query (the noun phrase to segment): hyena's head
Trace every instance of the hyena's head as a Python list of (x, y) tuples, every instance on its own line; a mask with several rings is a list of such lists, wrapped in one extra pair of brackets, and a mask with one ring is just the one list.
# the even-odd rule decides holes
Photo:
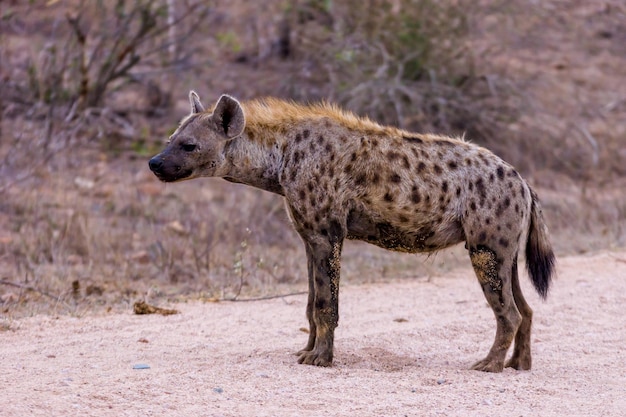
[(212, 112), (205, 111), (196, 92), (190, 91), (189, 96), (191, 107), (191, 114), (182, 121), (179, 127), (171, 136), (167, 146), (164, 150), (149, 161), (149, 167), (161, 181), (170, 182), (185, 180), (203, 176), (212, 176), (219, 175), (220, 169), (225, 165), (224, 148), (228, 141), (242, 134), (245, 126), (245, 120), (243, 111), (239, 102), (230, 96), (224, 95), (220, 97)]

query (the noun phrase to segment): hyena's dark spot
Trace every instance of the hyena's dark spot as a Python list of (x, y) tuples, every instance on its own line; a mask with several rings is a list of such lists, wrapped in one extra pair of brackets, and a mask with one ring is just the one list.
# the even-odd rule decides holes
[(497, 171), (497, 175), (499, 179), (499, 180), (503, 180), (505, 175), (504, 168), (502, 166), (498, 166)]
[(392, 151), (390, 151), (387, 153), (387, 157), (389, 161), (393, 161), (401, 157), (401, 156), (398, 152)]
[(306, 139), (308, 139), (310, 135), (310, 131), (309, 129), (305, 129), (303, 132), (303, 137)]
[(478, 205), (483, 206), (486, 198), (487, 198), (486, 192), (486, 188), (484, 184), (484, 182), (482, 178), (478, 178), (475, 183), (476, 189), (479, 194), (480, 201)]
[(393, 183), (400, 183), (401, 181), (401, 176), (396, 173), (392, 173), (389, 178), (389, 180)]
[(423, 162), (419, 162), (418, 166), (417, 167), (417, 173), (419, 174), (426, 169), (426, 164)]
[(441, 167), (437, 164), (434, 164), (433, 168), (435, 173), (437, 174), (441, 174), (443, 172)]
[(358, 175), (355, 180), (355, 185), (362, 186), (366, 184), (366, 175), (362, 173)]
[(451, 142), (447, 140), (438, 140), (434, 142), (437, 146), (444, 147), (454, 147), (455, 145)]
[(421, 197), (418, 191), (416, 186), (413, 186), (413, 188), (411, 194), (411, 201), (416, 204), (419, 204), (421, 200)]
[(458, 167), (457, 162), (452, 160), (453, 161), (449, 161), (448, 164), (449, 169), (454, 170), (456, 170)]
[(390, 203), (394, 201), (394, 197), (390, 192), (386, 192), (383, 198), (386, 202)]
[(422, 144), (423, 142), (423, 140), (422, 139), (417, 137), (403, 136), (403, 139), (409, 142), (417, 144)]

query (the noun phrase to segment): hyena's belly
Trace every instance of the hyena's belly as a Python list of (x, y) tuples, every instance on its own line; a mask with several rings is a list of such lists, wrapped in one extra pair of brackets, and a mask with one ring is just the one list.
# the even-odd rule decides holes
[(404, 222), (393, 219), (382, 219), (378, 216), (373, 216), (362, 211), (354, 210), (349, 213), (347, 221), (348, 239), (361, 240), (391, 250), (410, 253), (431, 252), (450, 246), (465, 240), (464, 234), (460, 222), (454, 221), (448, 222), (438, 219), (431, 221), (408, 221)]

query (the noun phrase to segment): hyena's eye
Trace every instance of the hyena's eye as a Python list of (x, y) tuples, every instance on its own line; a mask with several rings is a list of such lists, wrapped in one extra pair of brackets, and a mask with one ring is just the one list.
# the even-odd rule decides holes
[(193, 152), (197, 147), (197, 145), (195, 144), (190, 144), (186, 143), (188, 144), (183, 144), (181, 145), (182, 149), (186, 152)]

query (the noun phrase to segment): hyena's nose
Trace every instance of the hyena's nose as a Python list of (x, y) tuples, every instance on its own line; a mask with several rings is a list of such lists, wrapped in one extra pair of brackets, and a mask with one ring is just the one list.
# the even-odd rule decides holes
[(158, 156), (154, 156), (156, 157), (151, 158), (149, 162), (149, 167), (152, 171), (156, 173), (161, 171), (160, 170), (162, 169), (163, 163), (162, 159)]

